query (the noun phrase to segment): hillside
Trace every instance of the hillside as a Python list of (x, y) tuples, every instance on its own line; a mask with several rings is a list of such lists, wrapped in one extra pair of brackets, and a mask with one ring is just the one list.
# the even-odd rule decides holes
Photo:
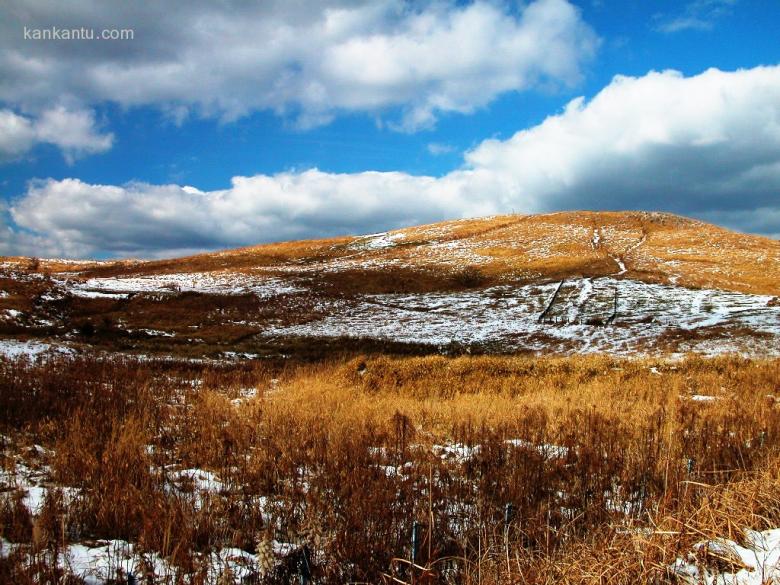
[(780, 330), (780, 241), (740, 234), (706, 223), (668, 214), (645, 212), (566, 212), (531, 216), (513, 215), (445, 222), (364, 236), (271, 244), (162, 261), (84, 262), (3, 258), (0, 332), (10, 337), (70, 340), (130, 351), (163, 350), (205, 355), (235, 351), (260, 355), (306, 351), (324, 344), (330, 349), (373, 348), (396, 351), (504, 351), (706, 352), (778, 353)]
[[(381, 283), (370, 280), (359, 284), (368, 292), (402, 292), (398, 289), (449, 288), (446, 279), (466, 267), (477, 268), (484, 278), (532, 282), (580, 276), (623, 275), (643, 281), (762, 294), (780, 294), (780, 242), (766, 238), (736, 233), (714, 225), (666, 213), (644, 212), (564, 212), (529, 216), (514, 215), (451, 221), (362, 236), (270, 244), (170, 260), (139, 262), (74, 263), (54, 260), (42, 261), (41, 267), (55, 273), (78, 271), (89, 276), (121, 276), (213, 271), (271, 274), (287, 277), (326, 273), (376, 272), (403, 274), (408, 271), (422, 271), (428, 277), (412, 282)], [(370, 291), (371, 287), (384, 287), (382, 291)]]

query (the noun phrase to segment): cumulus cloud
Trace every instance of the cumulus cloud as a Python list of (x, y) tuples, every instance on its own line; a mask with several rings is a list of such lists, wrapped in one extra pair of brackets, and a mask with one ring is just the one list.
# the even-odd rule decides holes
[(57, 249), (104, 251), (119, 255), (155, 255), (187, 249), (208, 249), (269, 241), (372, 231), (454, 217), (465, 217), (511, 211), (536, 212), (564, 209), (661, 209), (709, 219), (739, 229), (773, 235), (780, 231), (780, 66), (726, 72), (713, 69), (688, 79), (675, 71), (652, 72), (642, 77), (617, 77), (591, 100), (574, 99), (559, 113), (505, 140), (487, 140), (465, 154), (463, 167), (441, 177), (414, 176), (397, 172), (327, 173), (316, 170), (234, 178), (229, 189), (206, 192), (190, 187), (135, 184), (120, 186), (91, 185), (74, 179), (34, 182), (9, 210), (17, 225), (57, 244)]
[(36, 139), (36, 133), (31, 122), (28, 118), (18, 115), (7, 109), (0, 109), (0, 161), (17, 158), (31, 149)]
[(91, 185), (74, 179), (38, 181), (31, 184), (25, 196), (11, 207), (11, 214), (16, 223), (63, 244), (61, 248), (100, 250), (119, 255), (149, 255), (158, 250), (210, 249), (259, 242), (378, 230), (389, 225), (411, 225), (445, 217), (455, 210), (470, 209), (468, 202), (459, 200), (457, 192), (441, 190), (436, 179), (389, 172), (368, 172), (356, 174), (336, 174), (309, 170), (299, 173), (284, 173), (272, 176), (235, 177), (229, 189), (205, 192), (189, 186), (133, 184), (123, 186)]
[(22, 256), (35, 257), (41, 254), (56, 257), (82, 257), (90, 254), (95, 251), (86, 248), (72, 247), (63, 247), (61, 243), (40, 235), (33, 234), (23, 230), (15, 229), (6, 223), (0, 222), (0, 256)]
[(640, 78), (618, 76), (588, 103), (581, 97), (570, 102), (562, 113), (552, 116), (536, 127), (518, 132), (507, 141), (487, 140), (465, 156), (468, 164), (478, 172), (495, 174), (509, 181), (518, 192), (532, 194), (538, 208), (555, 209), (583, 206), (614, 208), (656, 207), (694, 213), (709, 209), (733, 210), (777, 204), (780, 173), (780, 67), (762, 67), (725, 73), (714, 68), (689, 79), (674, 71), (652, 72)]
[[(217, 3), (187, 0), (121, 3), (86, 0), (64, 3), (47, 0), (7, 0), (0, 9), (0, 100), (30, 108), (48, 107), (52, 95), (87, 104), (109, 101), (128, 106), (152, 104), (181, 117), (190, 111), (232, 120), (254, 110), (269, 110), (295, 118), (301, 127), (323, 124), (342, 111), (379, 112), (400, 108), (401, 116), (391, 126), (408, 132), (433, 125), (441, 113), (465, 113), (490, 103), (498, 94), (551, 84), (572, 85), (580, 81), (583, 66), (595, 53), (599, 40), (569, 0), (537, 0), (518, 8), (515, 4), (481, 0), (466, 4), (438, 1), (407, 3), (402, 0), (303, 2), (278, 1)], [(132, 41), (24, 41), (23, 29), (52, 27), (102, 30), (107, 27), (133, 30)]]
[(111, 133), (101, 133), (92, 112), (83, 110), (68, 110), (63, 105), (42, 111), (38, 117), (32, 118), (18, 114), (9, 109), (0, 109), (0, 162), (14, 160), (26, 154), (38, 143), (48, 143), (60, 148), (66, 160), (70, 163), (84, 155), (104, 152), (111, 148), (114, 138)]

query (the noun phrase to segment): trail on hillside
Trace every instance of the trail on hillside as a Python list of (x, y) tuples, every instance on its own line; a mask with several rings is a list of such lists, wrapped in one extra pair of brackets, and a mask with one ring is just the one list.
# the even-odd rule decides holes
[(613, 260), (619, 270), (609, 276), (621, 276), (627, 273), (629, 269), (626, 263), (627, 256), (640, 247), (647, 241), (647, 230), (642, 226), (642, 234), (640, 238), (621, 253), (616, 253), (610, 243), (605, 237), (602, 227), (594, 223), (593, 233), (591, 239), (591, 245), (594, 250), (604, 250), (607, 256)]

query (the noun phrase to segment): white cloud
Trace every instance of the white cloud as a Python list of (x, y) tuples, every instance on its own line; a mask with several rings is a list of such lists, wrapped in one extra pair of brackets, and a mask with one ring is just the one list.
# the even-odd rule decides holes
[(36, 140), (36, 134), (31, 121), (27, 118), (16, 114), (10, 110), (6, 109), (0, 109), (0, 162), (11, 159), (17, 158), (31, 149)]
[(666, 33), (674, 33), (689, 30), (711, 30), (715, 25), (716, 21), (731, 14), (733, 6), (737, 4), (737, 0), (695, 0), (686, 4), (680, 13), (673, 15), (660, 14), (656, 16), (657, 23), (656, 30)]
[(662, 209), (714, 220), (736, 228), (768, 234), (780, 234), (780, 66), (730, 72), (711, 70), (687, 79), (675, 71), (653, 72), (639, 78), (617, 77), (590, 101), (575, 98), (562, 112), (505, 140), (487, 140), (465, 155), (464, 166), (440, 178), (386, 172), (335, 174), (315, 170), (234, 178), (229, 189), (207, 192), (188, 187), (135, 184), (120, 186), (90, 185), (74, 179), (34, 182), (9, 211), (17, 224), (64, 250), (105, 251), (119, 255), (158, 255), (188, 249), (207, 249), (276, 240), (373, 231), (454, 217), (464, 217), (509, 211), (536, 212), (563, 209)]
[(42, 255), (57, 257), (84, 257), (95, 252), (90, 248), (64, 247), (58, 242), (40, 235), (32, 234), (23, 230), (15, 229), (6, 224), (0, 222), (0, 256), (23, 256), (34, 257)]
[[(265, 241), (291, 239), (379, 229), (391, 225), (410, 225), (445, 217), (453, 210), (471, 209), (469, 203), (459, 200), (456, 192), (442, 190), (435, 179), (396, 173), (333, 174), (309, 170), (301, 173), (285, 173), (273, 176), (235, 177), (229, 189), (209, 192), (173, 185), (130, 184), (121, 187), (87, 184), (74, 179), (41, 181), (31, 184), (25, 196), (11, 207), (11, 214), (16, 223), (62, 243), (61, 248), (105, 250), (118, 255), (148, 254), (158, 250), (206, 249)], [(475, 206), (474, 213), (482, 211)]]
[[(401, 0), (306, 2), (267, 1), (216, 3), (192, 1), (109, 3), (98, 0), (80, 0), (66, 4), (49, 1), (7, 0), (0, 9), (0, 100), (30, 109), (49, 107), (53, 95), (88, 105), (109, 100), (126, 106), (155, 104), (180, 118), (188, 111), (234, 119), (254, 110), (272, 110), (295, 118), (302, 127), (326, 123), (341, 111), (381, 113), (399, 107), (403, 113), (393, 127), (409, 131), (431, 126), (442, 113), (468, 113), (489, 103), (500, 93), (526, 90), (543, 84), (574, 85), (582, 78), (582, 67), (595, 53), (599, 40), (568, 0), (536, 0), (525, 6), (481, 0), (465, 5), (441, 1), (408, 3)], [(134, 29), (134, 40), (101, 43), (97, 51), (95, 41), (24, 41), (23, 27), (117, 27)]]
[(466, 156), (467, 163), (478, 172), (500, 176), (519, 193), (530, 194), (538, 209), (557, 209), (583, 206), (607, 208), (626, 207), (658, 207), (690, 212), (777, 204), (780, 185), (780, 67), (763, 67), (727, 73), (713, 69), (688, 79), (675, 71), (652, 72), (641, 78), (617, 77), (589, 102), (574, 99), (561, 114), (552, 116), (536, 127), (519, 132), (506, 141), (487, 140)]
[(56, 145), (62, 150), (65, 157), (70, 161), (88, 154), (104, 152), (110, 149), (114, 141), (113, 133), (101, 134), (97, 128), (93, 113), (88, 111), (70, 111), (61, 106), (45, 110), (35, 122), (35, 128), (38, 141)]
[(0, 109), (0, 162), (17, 159), (23, 156), (39, 143), (46, 143), (58, 146), (69, 163), (87, 154), (99, 153), (109, 150), (113, 143), (113, 135), (100, 133), (92, 112), (81, 110), (71, 111), (61, 105), (44, 111), (36, 118), (31, 118), (17, 114), (8, 109)]
[(434, 142), (427, 145), (427, 149), (429, 153), (435, 156), (438, 156), (451, 153), (455, 151), (455, 149), (452, 145), (444, 143), (438, 143)]

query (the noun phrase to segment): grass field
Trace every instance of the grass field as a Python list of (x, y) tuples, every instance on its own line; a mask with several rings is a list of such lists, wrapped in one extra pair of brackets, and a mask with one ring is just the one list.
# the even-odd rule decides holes
[[(752, 576), (739, 556), (713, 544), (691, 548), (720, 536), (748, 548), (753, 531), (780, 527), (780, 451), (780, 362), (728, 357), (674, 361), (606, 358), (440, 357), (365, 356), (305, 363), (261, 361), (226, 363), (82, 356), (0, 361), (0, 419), (3, 447), (0, 581), (10, 583), (117, 582), (174, 583), (289, 583), (310, 572), (315, 583), (670, 583), (742, 570)], [(413, 530), (417, 549), (411, 566)]]

